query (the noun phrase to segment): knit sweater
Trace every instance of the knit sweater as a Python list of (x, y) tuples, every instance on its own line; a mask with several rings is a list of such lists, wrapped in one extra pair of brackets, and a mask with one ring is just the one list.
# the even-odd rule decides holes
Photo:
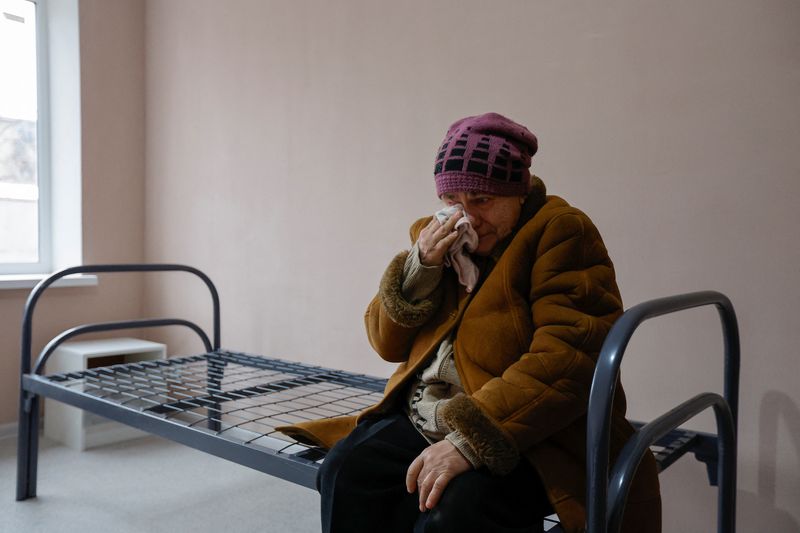
[[(423, 371), (417, 374), (416, 379), (409, 388), (409, 393), (405, 409), (412, 423), (428, 442), (436, 442), (445, 439), (452, 443), (474, 468), (479, 468), (483, 464), (461, 432), (451, 429), (440, 414), (442, 406), (463, 389), (455, 366), (453, 347), (453, 334), (441, 343), (435, 357)], [(416, 243), (409, 254), (404, 267), (403, 296), (410, 302), (417, 302), (426, 298), (433, 292), (441, 280), (443, 266), (425, 266), (420, 262), (418, 245)]]

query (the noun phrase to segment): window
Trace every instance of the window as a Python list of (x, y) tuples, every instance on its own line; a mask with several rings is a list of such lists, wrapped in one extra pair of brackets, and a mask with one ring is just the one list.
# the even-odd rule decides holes
[(46, 122), (47, 99), (45, 54), (43, 22), (37, 15), (37, 4), (30, 0), (0, 0), (0, 73), (3, 81), (0, 85), (0, 274), (48, 273), (52, 267), (51, 260), (49, 191)]
[[(0, 0), (0, 119), (9, 128), (0, 130), (0, 290), (30, 288), (50, 272), (83, 263), (82, 244), (81, 115), (79, 13), (79, 0)], [(61, 279), (55, 286), (95, 285), (97, 276), (79, 275)]]

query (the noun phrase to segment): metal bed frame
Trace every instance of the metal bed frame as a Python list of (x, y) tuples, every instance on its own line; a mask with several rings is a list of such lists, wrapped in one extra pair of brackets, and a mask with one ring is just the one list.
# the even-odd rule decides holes
[[(17, 486), (17, 501), (36, 497), (40, 399), (44, 396), (313, 489), (317, 472), (326, 450), (297, 441), (275, 430), (276, 426), (306, 420), (354, 414), (380, 400), (386, 380), (360, 374), (221, 349), (220, 340), (220, 309), (218, 293), (210, 278), (194, 267), (172, 264), (83, 265), (63, 270), (41, 281), (30, 294), (25, 306), (22, 328)], [(710, 484), (718, 487), (718, 532), (735, 532), (736, 429), (739, 371), (739, 342), (736, 316), (728, 297), (710, 290), (647, 301), (627, 310), (610, 331), (599, 357), (590, 396), (587, 433), (587, 530), (591, 533), (618, 533), (628, 491), (639, 462), (648, 448), (654, 452), (660, 472), (689, 451), (706, 464)], [(725, 342), (725, 397), (710, 392), (698, 395), (647, 424), (633, 422), (638, 429), (622, 451), (609, 477), (609, 440), (611, 407), (624, 349), (639, 324), (648, 318), (704, 305), (715, 305), (721, 317)], [(182, 271), (199, 277), (211, 292), (213, 312), (213, 343), (199, 326), (184, 319), (166, 318), (97, 323), (73, 327), (49, 341), (32, 367), (32, 319), (39, 296), (56, 281), (68, 275), (86, 273), (148, 272)], [(45, 376), (45, 363), (62, 342), (85, 333), (176, 325), (190, 328), (200, 337), (206, 353), (160, 360), (122, 364)], [(715, 410), (718, 435), (680, 429), (679, 425), (709, 407)], [(545, 520), (551, 533), (562, 531), (555, 518)]]

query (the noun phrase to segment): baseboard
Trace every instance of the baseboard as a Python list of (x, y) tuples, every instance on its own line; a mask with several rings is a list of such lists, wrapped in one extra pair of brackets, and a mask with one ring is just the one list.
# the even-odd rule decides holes
[(18, 423), (8, 423), (6, 424), (0, 424), (0, 440), (8, 438), (16, 438), (18, 431)]

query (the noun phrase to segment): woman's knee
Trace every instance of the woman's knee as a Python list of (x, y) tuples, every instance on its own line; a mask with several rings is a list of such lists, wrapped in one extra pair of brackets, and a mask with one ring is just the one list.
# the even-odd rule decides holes
[(484, 510), (474, 505), (459, 508), (446, 508), (438, 506), (426, 512), (426, 516), (420, 518), (425, 521), (419, 522), (413, 533), (448, 533), (470, 531), (508, 531), (532, 533), (543, 533), (543, 520), (534, 520), (524, 523), (508, 523), (504, 520), (497, 521), (485, 514)]
[(471, 531), (476, 524), (480, 523), (480, 502), (474, 501), (474, 496), (471, 492), (469, 484), (455, 478), (446, 488), (438, 504), (420, 516), (423, 526), (414, 532), (435, 533), (459, 531)]
[(415, 533), (448, 533), (464, 531), (473, 531), (481, 522), (474, 522), (474, 517), (469, 516), (471, 512), (466, 506), (461, 509), (449, 508), (437, 506), (420, 516), (422, 520), (422, 527), (415, 529)]
[(497, 478), (488, 478), (476, 471), (463, 474), (452, 480), (445, 489), (437, 506), (420, 517), (416, 533), (436, 533), (460, 531), (516, 531), (536, 532), (541, 531), (542, 522), (540, 518), (550, 513), (541, 514), (537, 509), (537, 501), (527, 501), (523, 498), (515, 497), (520, 495), (504, 492), (498, 484), (505, 482)]

